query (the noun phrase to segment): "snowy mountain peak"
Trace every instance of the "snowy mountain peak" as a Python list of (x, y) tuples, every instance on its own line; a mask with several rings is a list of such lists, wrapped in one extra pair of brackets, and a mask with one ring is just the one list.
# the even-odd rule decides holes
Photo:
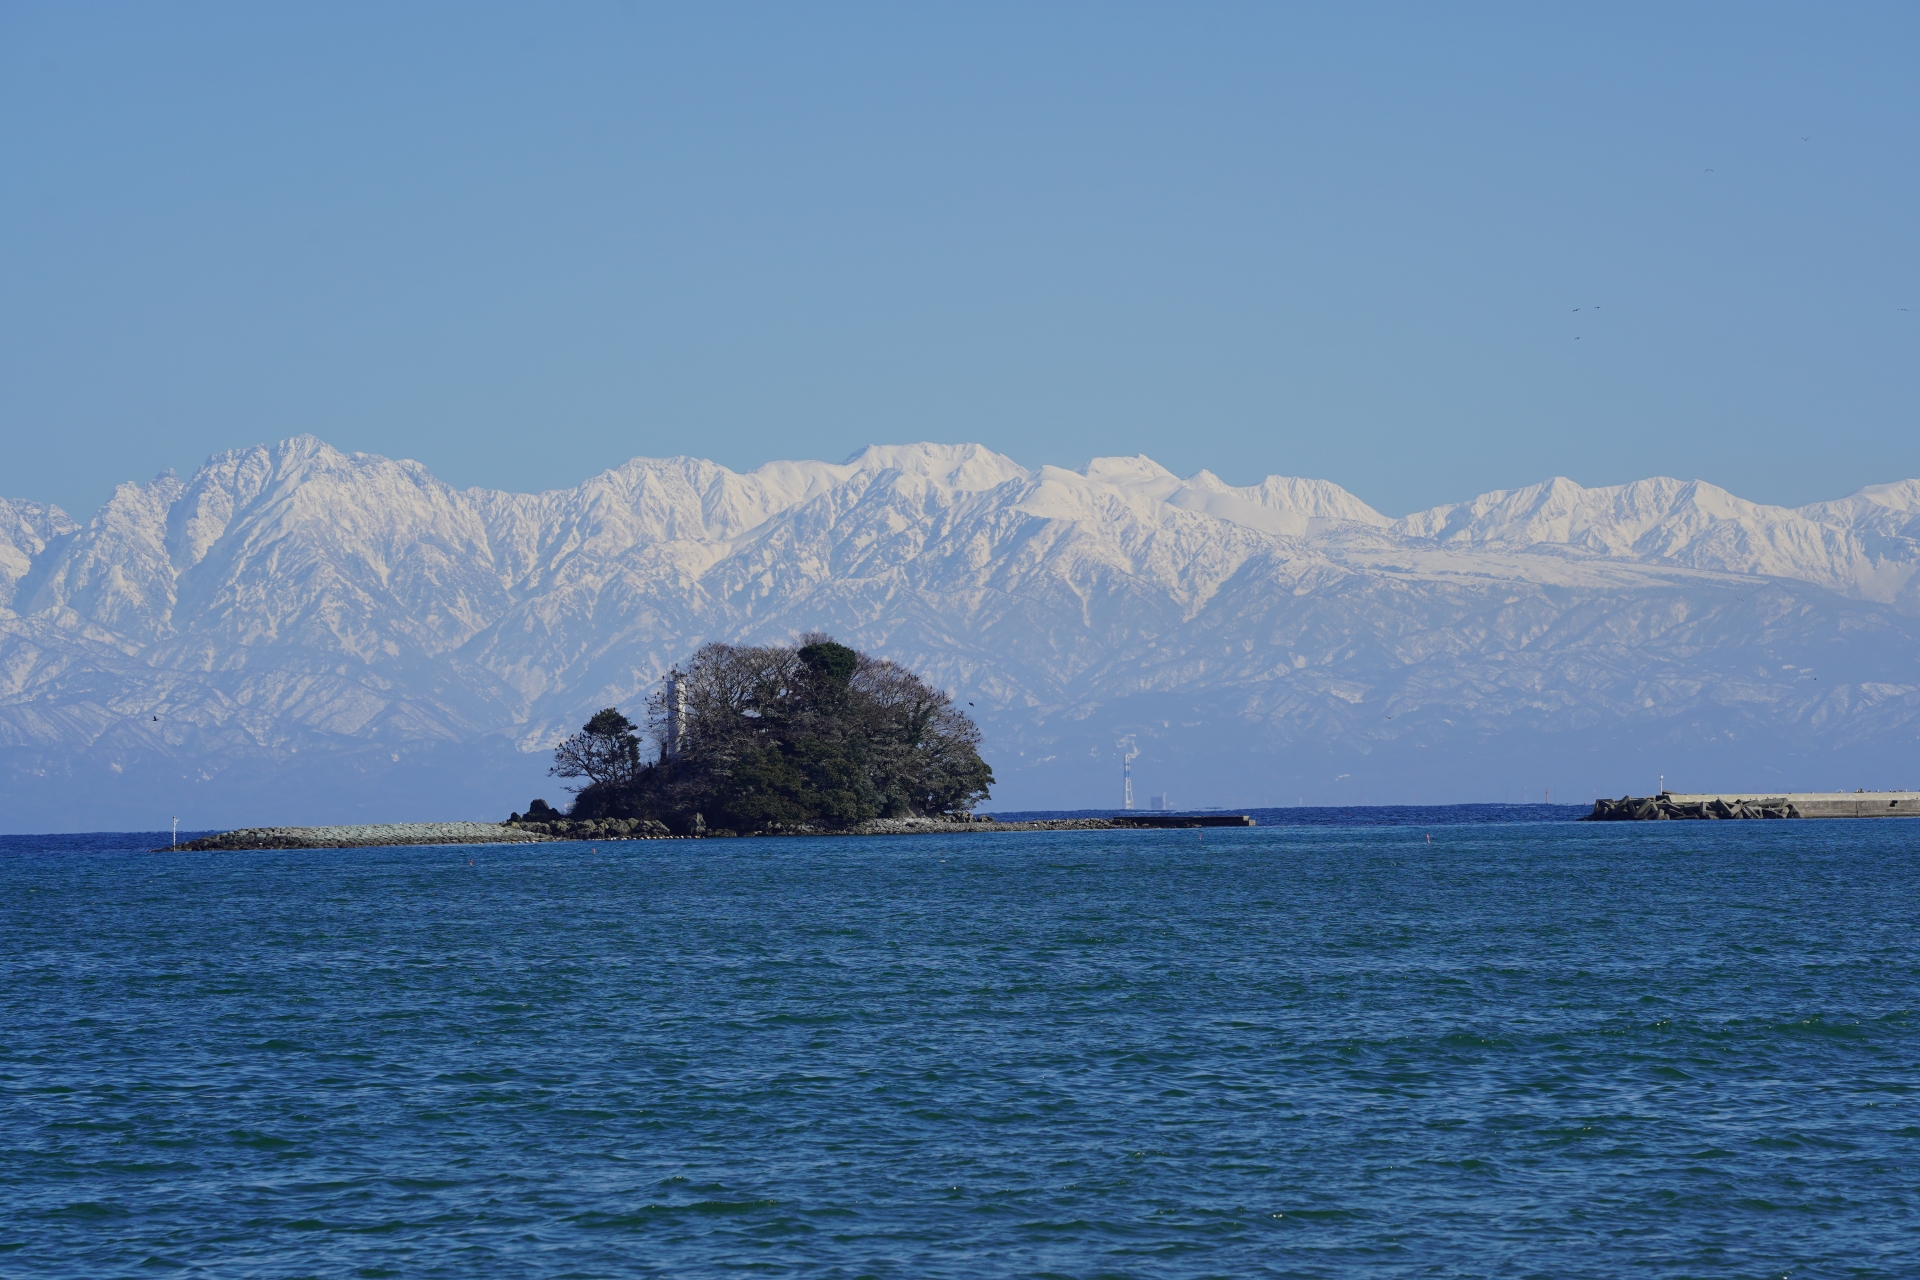
[(1098, 483), (1119, 486), (1143, 485), (1155, 488), (1178, 483), (1178, 476), (1144, 455), (1136, 455), (1131, 457), (1103, 457), (1091, 459), (1079, 473), (1088, 480)]
[(1411, 515), (1391, 526), (1395, 534), (1440, 544), (1521, 550), (1559, 548), (1587, 554), (1801, 580), (1861, 598), (1920, 605), (1913, 576), (1920, 565), (1920, 524), (1902, 508), (1920, 489), (1914, 482), (1876, 487), (1877, 493), (1793, 510), (1751, 503), (1709, 483), (1662, 477), (1588, 490), (1563, 477), (1522, 489), (1490, 492), (1466, 503), (1444, 506)]
[(852, 455), (845, 465), (856, 472), (894, 470), (930, 480), (944, 488), (962, 492), (981, 492), (1029, 475), (1026, 469), (1006, 457), (977, 444), (948, 445), (922, 442), (910, 445), (869, 445)]
[[(451, 489), (417, 463), (337, 450), (309, 435), (213, 456), (193, 476), (122, 485), (84, 527), (50, 506), (0, 501), (0, 750), (22, 795), (83, 774), (100, 795), (134, 776), (157, 778), (147, 802), (170, 805), (183, 777), (232, 776), (237, 795), (292, 795), (328, 759), (357, 779), (411, 777), (404, 760), (447, 760), (449, 796), (485, 777), (539, 778), (538, 752), (601, 706), (635, 707), (665, 668), (705, 640), (781, 640), (817, 627), (914, 666), (979, 705), (996, 772), (1029, 803), (1093, 798), (1034, 780), (1099, 766), (1115, 734), (1184, 737), (1196, 788), (1234, 777), (1263, 788), (1285, 750), (1310, 763), (1403, 755), (1406, 769), (1452, 768), (1498, 736), (1533, 761), (1573, 725), (1592, 735), (1683, 721), (1692, 740), (1786, 744), (1826, 734), (1899, 760), (1920, 712), (1920, 481), (1897, 482), (1795, 510), (1752, 504), (1707, 483), (1662, 477), (1591, 490), (1562, 477), (1391, 521), (1331, 482), (1280, 476), (1237, 487), (1204, 470), (1184, 479), (1142, 455), (1030, 470), (979, 445), (870, 445), (844, 462), (775, 461), (742, 473), (696, 457), (635, 458), (570, 488), (531, 493)], [(474, 812), (525, 805), (518, 793)], [(396, 805), (427, 785), (400, 782)]]
[(1385, 528), (1392, 522), (1339, 486), (1327, 481), (1271, 476), (1254, 486), (1230, 486), (1210, 472), (1202, 469), (1167, 497), (1170, 505), (1211, 515), (1246, 527), (1298, 539), (1349, 524), (1375, 528)]
[(54, 540), (78, 531), (80, 526), (61, 509), (54, 505), (0, 498), (0, 608), (11, 604), (16, 587)]
[(1907, 480), (1863, 487), (1854, 494), (1839, 500), (1813, 504), (1797, 509), (1801, 513), (1817, 520), (1841, 512), (1859, 515), (1869, 508), (1878, 508), (1892, 513), (1920, 515), (1920, 480)]
[(166, 544), (167, 514), (185, 488), (170, 470), (146, 484), (120, 483), (107, 503), (52, 561), (30, 598), (18, 603), (22, 612), (68, 610), (103, 627), (145, 643), (169, 634), (174, 597), (173, 576)]

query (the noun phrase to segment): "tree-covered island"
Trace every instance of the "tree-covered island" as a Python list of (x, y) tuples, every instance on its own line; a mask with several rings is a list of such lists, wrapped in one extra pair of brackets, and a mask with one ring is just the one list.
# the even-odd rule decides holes
[[(676, 834), (765, 833), (841, 830), (878, 818), (964, 817), (988, 794), (994, 778), (979, 754), (980, 731), (949, 697), (905, 668), (814, 634), (791, 646), (706, 645), (666, 676), (648, 702), (644, 727), (607, 707), (556, 748), (553, 775), (580, 780), (568, 818), (605, 824), (661, 826)], [(521, 821), (550, 822), (563, 816), (538, 800)], [(643, 751), (642, 728), (657, 746)]]

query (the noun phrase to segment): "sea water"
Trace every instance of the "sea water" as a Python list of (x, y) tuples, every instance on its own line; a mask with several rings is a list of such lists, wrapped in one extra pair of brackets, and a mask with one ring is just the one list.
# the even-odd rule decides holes
[(1920, 821), (1608, 824), (1406, 821), (1394, 825), (185, 854), (144, 852), (154, 837), (6, 837), (0, 845), (0, 1273), (9, 1276), (1486, 1276), (1920, 1276)]

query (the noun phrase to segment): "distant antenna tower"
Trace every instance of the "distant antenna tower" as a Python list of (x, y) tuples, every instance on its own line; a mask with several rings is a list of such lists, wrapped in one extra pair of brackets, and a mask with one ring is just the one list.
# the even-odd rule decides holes
[(1135, 744), (1130, 738), (1127, 743), (1128, 751), (1123, 757), (1123, 810), (1130, 811), (1134, 808), (1134, 804), (1131, 771), (1131, 762), (1139, 753)]

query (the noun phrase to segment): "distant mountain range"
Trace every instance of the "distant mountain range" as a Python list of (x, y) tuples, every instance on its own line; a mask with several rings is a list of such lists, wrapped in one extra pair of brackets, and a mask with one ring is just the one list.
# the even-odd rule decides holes
[(190, 478), (124, 484), (85, 526), (47, 504), (0, 499), (0, 753), (10, 830), (353, 820), (500, 817), (536, 794), (566, 799), (544, 772), (547, 747), (603, 705), (635, 709), (667, 666), (707, 639), (766, 641), (817, 628), (914, 667), (974, 705), (1003, 809), (1117, 805), (1123, 743), (1135, 743), (1138, 797), (1168, 791), (1175, 806), (1541, 799), (1651, 791), (1660, 775), (1687, 790), (1920, 786), (1920, 480), (1796, 509), (1758, 506), (1703, 482), (1656, 479), (1592, 490), (1562, 479), (1390, 520), (1332, 483), (1277, 477), (1239, 488), (1204, 471), (1183, 480), (1142, 456), (1031, 471), (978, 445), (871, 446), (844, 463), (775, 462), (743, 474), (695, 458), (636, 459), (573, 488), (534, 495), (448, 487), (419, 466), (298, 438), (216, 456)]

